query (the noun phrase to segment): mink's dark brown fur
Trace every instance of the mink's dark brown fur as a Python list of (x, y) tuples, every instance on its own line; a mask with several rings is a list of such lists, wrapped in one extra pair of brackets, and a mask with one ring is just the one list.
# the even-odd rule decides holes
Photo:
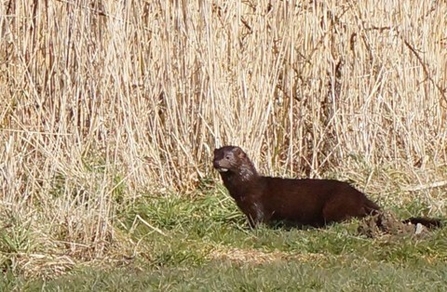
[[(240, 148), (236, 146), (225, 146), (214, 150), (213, 167), (219, 171), (225, 186), (241, 211), (247, 216), (250, 226), (255, 228), (258, 223), (271, 223), (277, 221), (283, 221), (298, 226), (308, 225), (316, 227), (320, 227), (333, 222), (338, 222), (352, 218), (360, 218), (377, 213), (381, 209), (378, 205), (369, 199), (364, 194), (345, 182), (335, 180), (311, 179), (293, 179), (274, 177), (260, 176), (246, 153)], [(440, 221), (436, 219), (422, 218), (410, 218), (405, 221), (409, 222), (432, 226), (440, 226)]]

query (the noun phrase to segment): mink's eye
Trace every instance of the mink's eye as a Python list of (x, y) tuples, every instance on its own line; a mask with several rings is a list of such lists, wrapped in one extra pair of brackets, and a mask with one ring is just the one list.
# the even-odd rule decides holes
[(231, 156), (230, 158), (230, 155), (228, 155), (224, 158), (227, 160), (230, 160)]

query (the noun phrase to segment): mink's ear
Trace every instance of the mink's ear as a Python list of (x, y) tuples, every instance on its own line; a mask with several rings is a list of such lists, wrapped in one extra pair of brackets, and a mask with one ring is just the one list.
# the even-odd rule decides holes
[(245, 152), (239, 147), (236, 146), (233, 150), (233, 152), (236, 156), (241, 158), (245, 158), (246, 156)]

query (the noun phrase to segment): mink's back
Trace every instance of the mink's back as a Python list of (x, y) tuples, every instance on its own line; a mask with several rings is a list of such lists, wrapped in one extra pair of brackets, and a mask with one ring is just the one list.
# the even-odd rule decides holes
[[(345, 182), (327, 179), (303, 179), (283, 178), (277, 177), (261, 176), (259, 179), (263, 181), (265, 191), (271, 195), (276, 194), (276, 197), (284, 197), (289, 200), (295, 199), (300, 200), (304, 199), (306, 200), (310, 197), (325, 199), (331, 196), (334, 192), (347, 191), (352, 191), (352, 186)], [(363, 195), (360, 191), (355, 190), (358, 194)]]
[(324, 218), (324, 209), (329, 203), (340, 207), (340, 215), (345, 214), (350, 214), (354, 215), (358, 210), (359, 216), (363, 216), (364, 211), (361, 207), (368, 205), (371, 210), (380, 210), (379, 206), (372, 202), (361, 192), (352, 187), (348, 183), (334, 180), (316, 179), (294, 179), (262, 176), (256, 181), (262, 187), (257, 190), (261, 192), (260, 198), (266, 214), (272, 214), (272, 220), (287, 220), (297, 222), (304, 225), (311, 225), (320, 226), (328, 223), (326, 218)]

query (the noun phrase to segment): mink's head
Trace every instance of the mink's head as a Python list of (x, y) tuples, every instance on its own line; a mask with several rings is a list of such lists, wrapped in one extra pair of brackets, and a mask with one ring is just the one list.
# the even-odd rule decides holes
[(214, 150), (213, 167), (217, 170), (222, 173), (227, 172), (238, 172), (239, 168), (244, 162), (247, 156), (240, 147), (234, 146), (224, 146)]

